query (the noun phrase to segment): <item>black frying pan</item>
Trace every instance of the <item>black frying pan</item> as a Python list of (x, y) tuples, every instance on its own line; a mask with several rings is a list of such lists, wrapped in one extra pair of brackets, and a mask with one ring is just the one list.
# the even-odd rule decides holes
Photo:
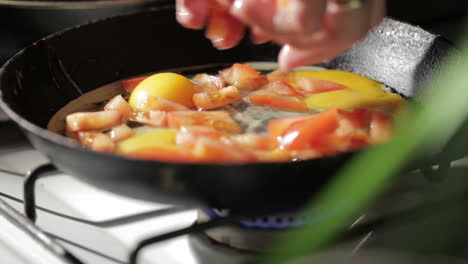
[[(104, 189), (134, 197), (165, 202), (192, 203), (209, 207), (228, 208), (239, 213), (266, 212), (286, 210), (300, 206), (328, 181), (331, 177), (353, 154), (346, 154), (307, 161), (295, 162), (231, 165), (182, 164), (137, 160), (90, 151), (62, 136), (49, 132), (45, 128), (52, 115), (71, 100), (79, 96), (81, 91), (86, 92), (113, 81), (151, 72), (196, 65), (227, 64), (246, 61), (275, 61), (278, 50), (276, 46), (269, 44), (257, 46), (246, 41), (234, 49), (223, 51), (215, 50), (201, 32), (185, 29), (178, 25), (174, 18), (174, 7), (162, 6), (157, 9), (142, 13), (117, 17), (64, 31), (35, 43), (12, 58), (0, 71), (1, 108), (22, 128), (33, 145), (47, 156), (62, 171)], [(428, 75), (437, 70), (443, 58), (448, 54), (451, 45), (444, 40), (419, 28), (387, 18), (384, 23), (358, 45), (324, 66), (358, 73), (380, 81), (395, 89), (400, 94), (411, 97), (417, 94), (417, 87)]]

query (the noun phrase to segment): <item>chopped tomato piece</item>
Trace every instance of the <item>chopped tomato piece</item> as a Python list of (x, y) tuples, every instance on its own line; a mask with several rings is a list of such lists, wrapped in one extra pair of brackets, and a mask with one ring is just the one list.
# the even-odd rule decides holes
[(167, 126), (167, 113), (164, 111), (151, 111), (147, 112), (135, 112), (131, 115), (129, 120), (151, 126), (156, 127), (163, 127)]
[(289, 73), (288, 72), (284, 72), (280, 70), (275, 70), (267, 75), (267, 77), (270, 82), (277, 81), (281, 81), (287, 83), (288, 83), (291, 81), (291, 77)]
[(121, 82), (122, 88), (123, 93), (124, 91), (124, 95), (130, 95), (131, 93), (138, 84), (148, 77), (149, 76), (142, 76), (144, 77), (139, 77), (126, 80), (122, 80)]
[(113, 152), (115, 145), (111, 138), (106, 134), (98, 132), (79, 132), (78, 135), (80, 142), (87, 147), (96, 151), (107, 152)]
[(232, 67), (222, 70), (219, 73), (220, 77), (225, 80), (227, 84), (235, 86), (240, 89), (251, 90), (255, 90), (259, 89), (269, 82), (268, 81), (267, 78), (250, 66), (246, 64), (234, 64)]
[(88, 112), (80, 112), (71, 114), (66, 117), (67, 132), (68, 131), (74, 132), (79, 131), (102, 130), (108, 129), (114, 126), (118, 125), (122, 123), (122, 115), (119, 111), (113, 110), (108, 111)]
[(230, 138), (233, 143), (239, 146), (255, 149), (262, 150), (269, 150), (273, 149), (276, 145), (276, 141), (271, 140), (269, 136), (250, 133), (246, 133), (246, 134), (235, 135)]
[(256, 160), (256, 156), (251, 152), (245, 149), (240, 148), (233, 146), (223, 144), (216, 140), (207, 137), (203, 137), (198, 139), (193, 148), (193, 154), (198, 161), (202, 162), (225, 163), (235, 163), (252, 162)]
[(323, 141), (323, 137), (334, 132), (339, 127), (338, 116), (338, 109), (331, 109), (327, 111), (316, 115), (311, 116), (307, 119), (293, 123), (285, 133), (280, 138), (279, 143), (286, 148), (292, 150), (314, 149), (318, 147), (326, 147)]
[(117, 142), (124, 140), (132, 136), (133, 136), (134, 133), (132, 129), (125, 124), (123, 124), (112, 128), (108, 133), (108, 134), (112, 140), (112, 141)]
[(297, 122), (311, 118), (310, 114), (305, 116), (303, 116), (289, 117), (276, 119), (271, 121), (268, 125), (268, 134), (271, 140), (278, 142), (280, 141), (282, 137), (292, 124), (296, 123)]
[(259, 161), (270, 162), (275, 162), (286, 161), (291, 160), (292, 156), (291, 157), (291, 152), (284, 149), (276, 149), (272, 150), (252, 150), (256, 157)]
[(265, 85), (263, 89), (267, 90), (272, 91), (279, 95), (290, 96), (300, 95), (293, 87), (286, 82), (282, 81), (272, 81)]
[(223, 137), (227, 137), (227, 134), (221, 131), (215, 129), (211, 127), (203, 126), (182, 126), (176, 138), (176, 144), (178, 145), (190, 147), (194, 145), (197, 140), (202, 137), (206, 137), (215, 139), (219, 139)]
[(250, 101), (255, 104), (269, 107), (277, 109), (295, 111), (299, 111), (299, 112), (308, 110), (307, 105), (299, 98), (295, 96), (284, 96), (269, 92), (263, 91), (260, 93), (253, 94), (249, 96)]
[(300, 78), (296, 81), (298, 86), (297, 91), (303, 95), (308, 95), (321, 93), (335, 91), (339, 90), (343, 90), (347, 88), (346, 86), (341, 84), (330, 81), (318, 79), (313, 77), (303, 77), (305, 78)]
[(143, 148), (131, 153), (127, 153), (126, 156), (141, 159), (170, 162), (193, 162), (195, 161), (194, 157), (191, 152), (183, 148), (175, 146), (151, 146), (153, 147)]
[(239, 125), (231, 118), (229, 114), (223, 111), (178, 111), (174, 112), (168, 112), (168, 123), (169, 127), (174, 128), (178, 128), (182, 126), (195, 126), (193, 125), (202, 126), (209, 126), (221, 131), (225, 131), (231, 133), (240, 133), (241, 129)]
[(369, 143), (372, 144), (378, 144), (383, 143), (387, 141), (391, 138), (392, 130), (392, 125), (391, 118), (383, 113), (382, 113), (378, 111), (374, 111), (372, 114), (371, 123), (370, 122)]
[(235, 86), (229, 86), (214, 92), (207, 92), (195, 93), (193, 96), (193, 101), (196, 107), (203, 109), (212, 109), (221, 107), (231, 103), (240, 99), (241, 99), (241, 95), (239, 91)]
[(202, 73), (194, 76), (193, 79), (194, 81), (203, 86), (207, 86), (213, 88), (215, 88), (217, 90), (222, 88), (226, 86), (226, 84), (224, 80), (218, 76), (206, 74), (207, 73)]
[(181, 104), (176, 103), (161, 97), (157, 96), (156, 97), (152, 96), (148, 96), (139, 104), (135, 105), (135, 109), (139, 111), (145, 112), (153, 110), (168, 111), (186, 111), (190, 110), (189, 108)]
[(121, 95), (118, 95), (113, 98), (104, 106), (104, 110), (108, 111), (110, 110), (114, 110), (119, 111), (122, 115), (123, 117), (128, 118), (128, 117), (133, 111), (133, 110), (129, 104), (127, 102)]

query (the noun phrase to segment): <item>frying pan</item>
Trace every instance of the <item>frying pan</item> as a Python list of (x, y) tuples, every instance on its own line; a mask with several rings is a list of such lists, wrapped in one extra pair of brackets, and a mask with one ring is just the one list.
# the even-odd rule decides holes
[[(0, 71), (1, 107), (11, 119), (21, 127), (35, 148), (46, 155), (59, 170), (106, 190), (142, 199), (178, 204), (229, 209), (240, 214), (275, 212), (299, 207), (327, 182), (354, 154), (349, 153), (319, 159), (295, 162), (226, 165), (220, 164), (185, 164), (138, 160), (91, 151), (64, 137), (50, 132), (45, 129), (50, 118), (62, 107), (85, 92), (114, 81), (147, 73), (190, 66), (217, 65), (228, 65), (234, 62), (255, 61), (275, 61), (279, 47), (272, 44), (253, 45), (247, 39), (235, 48), (223, 51), (216, 50), (201, 32), (184, 29), (176, 23), (173, 5), (162, 5), (146, 12), (115, 17), (63, 31), (34, 43), (9, 60)], [(384, 83), (402, 95), (409, 97), (417, 95), (421, 83), (438, 68), (451, 49), (450, 43), (419, 28), (388, 18), (364, 40), (345, 53), (323, 66), (349, 71), (364, 75)]]

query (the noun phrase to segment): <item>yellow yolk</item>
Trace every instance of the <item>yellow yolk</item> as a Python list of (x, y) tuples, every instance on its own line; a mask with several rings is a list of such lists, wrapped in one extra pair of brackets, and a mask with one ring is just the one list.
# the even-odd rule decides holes
[(305, 102), (309, 108), (324, 109), (335, 107), (343, 109), (351, 109), (359, 107), (380, 107), (382, 110), (391, 111), (395, 110), (406, 101), (398, 95), (384, 90), (384, 85), (371, 79), (353, 73), (335, 70), (325, 70), (321, 71), (308, 71), (294, 72), (291, 74), (293, 78), (292, 85), (298, 87), (294, 80), (307, 77), (312, 77), (345, 85), (348, 89), (309, 95), (304, 97)]
[(176, 103), (184, 105), (188, 107), (193, 107), (192, 97), (195, 92), (195, 85), (187, 78), (181, 75), (174, 73), (159, 73), (151, 76), (142, 81), (133, 91), (129, 99), (129, 103), (134, 109), (139, 110), (140, 106), (145, 105), (148, 96), (161, 97)]
[(117, 152), (122, 154), (135, 153), (142, 149), (153, 148), (177, 148), (175, 142), (178, 131), (174, 129), (162, 129), (154, 131), (134, 136), (121, 142), (117, 146)]

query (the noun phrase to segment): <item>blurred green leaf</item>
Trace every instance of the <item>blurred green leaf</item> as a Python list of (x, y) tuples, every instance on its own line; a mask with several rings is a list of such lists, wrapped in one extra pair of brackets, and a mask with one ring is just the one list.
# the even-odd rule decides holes
[[(468, 38), (461, 47), (461, 57), (449, 59), (444, 69), (427, 84), (427, 92), (421, 98), (421, 104), (417, 107), (411, 106), (405, 119), (399, 123), (400, 128), (392, 142), (378, 147), (367, 149), (358, 156), (345, 168), (334, 179), (304, 210), (305, 216), (312, 218), (326, 213), (339, 206), (337, 213), (321, 222), (291, 231), (273, 246), (274, 252), (262, 258), (261, 263), (284, 263), (297, 257), (306, 255), (318, 250), (331, 241), (340, 232), (346, 230), (358, 214), (369, 205), (370, 201), (378, 195), (395, 175), (396, 175), (417, 156), (439, 150), (444, 146), (466, 119), (468, 115)], [(468, 135), (456, 139), (468, 141)]]

